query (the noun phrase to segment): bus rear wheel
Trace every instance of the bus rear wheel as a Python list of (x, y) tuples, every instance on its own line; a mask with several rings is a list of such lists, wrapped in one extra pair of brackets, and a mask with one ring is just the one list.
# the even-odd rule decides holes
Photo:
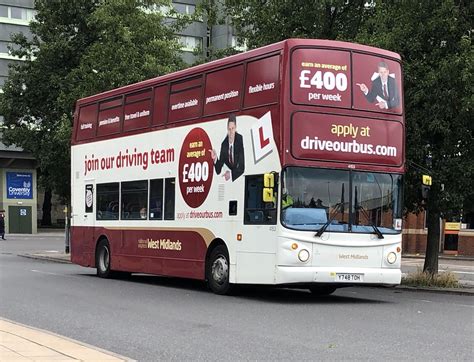
[(206, 276), (209, 288), (215, 293), (221, 295), (230, 294), (232, 289), (232, 285), (229, 281), (229, 272), (230, 266), (228, 252), (224, 245), (220, 245), (213, 249), (209, 257), (207, 264)]
[(326, 296), (332, 294), (337, 288), (332, 286), (322, 285), (318, 286), (313, 286), (309, 288), (309, 289), (313, 295), (318, 296)]
[(110, 264), (111, 259), (110, 252), (110, 247), (107, 239), (100, 240), (96, 250), (96, 262), (97, 276), (104, 278), (108, 278), (112, 277), (111, 265)]

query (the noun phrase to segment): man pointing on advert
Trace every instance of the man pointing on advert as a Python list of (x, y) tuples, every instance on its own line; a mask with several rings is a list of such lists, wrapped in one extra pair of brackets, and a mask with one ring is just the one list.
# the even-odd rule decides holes
[(364, 94), (367, 100), (372, 103), (377, 102), (375, 105), (381, 109), (389, 109), (397, 107), (399, 104), (399, 94), (396, 86), (396, 82), (393, 75), (390, 75), (388, 65), (384, 62), (380, 62), (378, 65), (378, 75), (374, 74), (375, 78), (372, 78), (371, 90), (363, 83), (356, 83), (356, 84)]
[(211, 156), (213, 160), (216, 172), (219, 175), (224, 164), (230, 169), (224, 173), (224, 177), (227, 182), (231, 178), (233, 181), (243, 174), (245, 167), (245, 161), (242, 135), (236, 132), (236, 118), (235, 114), (231, 114), (228, 119), (227, 126), (227, 135), (222, 143), (219, 158), (217, 158), (217, 153), (213, 148), (211, 151)]

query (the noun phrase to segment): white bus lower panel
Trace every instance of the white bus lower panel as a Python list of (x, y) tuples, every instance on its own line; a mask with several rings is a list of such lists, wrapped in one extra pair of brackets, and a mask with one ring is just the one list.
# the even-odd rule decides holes
[(343, 286), (348, 284), (352, 285), (357, 284), (371, 284), (396, 285), (400, 284), (401, 278), (401, 269), (379, 268), (358, 268), (336, 267), (305, 267), (277, 266), (275, 278), (276, 284), (309, 283), (323, 283), (340, 284)]

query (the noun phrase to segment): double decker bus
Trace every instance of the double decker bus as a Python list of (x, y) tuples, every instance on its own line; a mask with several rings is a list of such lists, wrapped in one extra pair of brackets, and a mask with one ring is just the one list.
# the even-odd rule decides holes
[(401, 62), (398, 54), (372, 47), (336, 41), (291, 39), (278, 43), (82, 99), (77, 101), (72, 138), (72, 194), (71, 259), (73, 263), (97, 269), (98, 277), (109, 277), (118, 273), (144, 273), (206, 280), (213, 293), (226, 294), (237, 284), (259, 284), (306, 288), (317, 294), (330, 294), (337, 288), (356, 284), (375, 285), (395, 285), (400, 283), (402, 188), (404, 168), (404, 122)]

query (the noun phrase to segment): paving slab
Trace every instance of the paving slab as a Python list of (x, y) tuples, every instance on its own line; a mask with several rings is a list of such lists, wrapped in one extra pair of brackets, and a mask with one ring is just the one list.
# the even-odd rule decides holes
[(23, 325), (19, 323), (0, 318), (0, 361), (106, 361), (132, 361), (130, 359), (108, 351), (43, 330)]

